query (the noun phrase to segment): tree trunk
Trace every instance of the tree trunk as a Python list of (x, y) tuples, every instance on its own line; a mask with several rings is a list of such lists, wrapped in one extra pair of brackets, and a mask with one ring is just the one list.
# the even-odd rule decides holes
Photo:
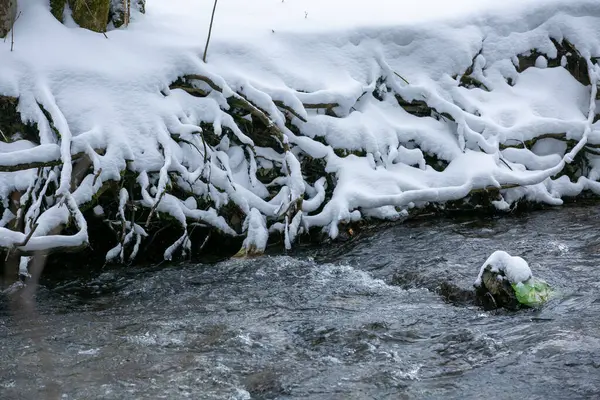
[(0, 0), (0, 38), (5, 37), (12, 28), (14, 22), (16, 17), (16, 13), (17, 7), (16, 0)]

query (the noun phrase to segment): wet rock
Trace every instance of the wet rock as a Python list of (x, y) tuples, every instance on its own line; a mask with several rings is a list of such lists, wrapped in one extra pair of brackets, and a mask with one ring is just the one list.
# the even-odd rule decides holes
[(474, 285), (476, 290), (476, 295), (478, 303), (488, 310), (499, 308), (503, 308), (515, 310), (521, 307), (514, 290), (513, 285), (522, 282), (526, 282), (532, 278), (532, 273), (527, 262), (523, 258), (511, 255), (504, 251), (495, 251), (483, 264)]
[(474, 285), (476, 294), (477, 302), (486, 309), (504, 308), (514, 310), (524, 307), (540, 307), (551, 297), (552, 289), (545, 281), (534, 277), (527, 262), (520, 257), (514, 257), (503, 251), (495, 251), (486, 261), (481, 268), (479, 275)]
[(481, 282), (479, 286), (476, 286), (475, 292), (478, 304), (484, 307), (484, 309), (489, 310), (500, 308), (506, 308), (512, 310), (518, 310), (521, 306), (509, 281), (502, 270), (494, 271), (492, 266), (488, 264), (485, 268), (481, 276)]
[(439, 287), (438, 292), (443, 298), (447, 302), (457, 306), (467, 306), (476, 304), (476, 299), (475, 292), (471, 289), (466, 289), (459, 286), (450, 282), (442, 282)]
[(267, 399), (274, 399), (285, 393), (285, 391), (280, 381), (278, 373), (270, 369), (268, 369), (249, 374), (244, 380), (244, 385), (246, 389), (254, 398)]

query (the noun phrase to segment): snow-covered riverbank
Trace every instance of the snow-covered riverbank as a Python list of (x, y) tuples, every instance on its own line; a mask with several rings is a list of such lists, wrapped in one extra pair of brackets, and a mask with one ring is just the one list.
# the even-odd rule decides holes
[(0, 228), (0, 247), (16, 247), (25, 254), (38, 250), (79, 248), (88, 242), (86, 219), (102, 218), (115, 229), (115, 247), (106, 257), (132, 260), (156, 219), (181, 226), (182, 233), (164, 253), (165, 259), (192, 246), (189, 235), (192, 224), (210, 225), (228, 235), (244, 234), (246, 251), (263, 251), (270, 233), (281, 232), (288, 247), (309, 228), (322, 228), (332, 237), (337, 237), (339, 224), (368, 217), (398, 219), (415, 207), (461, 199), (487, 187), (497, 209), (506, 210), (522, 199), (560, 205), (563, 198), (589, 190), (600, 194), (600, 123), (596, 122), (600, 48), (600, 4), (593, 0), (504, 2), (457, 0), (451, 3), (429, 0), (410, 6), (389, 6), (382, 0), (362, 4), (343, 1), (221, 0), (206, 64), (201, 61), (213, 3), (187, 0), (154, 0), (143, 15), (134, 13), (130, 26), (100, 34), (77, 28), (67, 14), (65, 26), (56, 20), (43, 0), (21, 2), (13, 52), (9, 41), (0, 44), (0, 95), (18, 98), (18, 110), (22, 119), (38, 125), (35, 137), (5, 131), (0, 147), (0, 193), (3, 211)]

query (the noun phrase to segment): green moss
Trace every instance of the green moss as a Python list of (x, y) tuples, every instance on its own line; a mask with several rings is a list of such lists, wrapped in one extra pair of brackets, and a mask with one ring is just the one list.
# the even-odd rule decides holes
[(418, 117), (430, 117), (432, 114), (432, 108), (428, 106), (426, 102), (421, 100), (414, 100), (410, 102), (403, 99), (400, 95), (396, 95), (396, 98), (400, 106), (407, 112)]
[[(195, 97), (205, 97), (209, 94), (207, 91), (194, 87), (194, 85), (183, 78), (179, 77), (176, 81), (172, 83), (169, 87), (172, 90), (176, 89), (180, 89), (185, 91), (189, 94)], [(119, 20), (113, 17), (112, 21), (114, 25), (117, 28), (123, 24), (118, 22)]]
[(258, 168), (257, 171), (256, 176), (261, 183), (266, 184), (270, 183), (271, 182), (279, 176), (280, 176), (280, 173), (278, 169), (274, 168), (268, 168), (270, 169), (262, 168)]
[(61, 22), (63, 22), (63, 16), (64, 10), (67, 0), (50, 0), (50, 6), (51, 12), (55, 18)]
[[(80, 212), (85, 212), (91, 209), (96, 205), (100, 204), (100, 198), (110, 189), (112, 193), (112, 197), (114, 197), (114, 193), (119, 189), (117, 181), (106, 181), (101, 187), (92, 197), (88, 202), (79, 205)], [(113, 202), (114, 205), (119, 203)]]
[(468, 88), (478, 88), (489, 92), (490, 91), (488, 87), (480, 81), (477, 79), (469, 75), (463, 75), (460, 80), (460, 86)]
[(334, 148), (334, 153), (339, 157), (346, 157), (350, 155), (354, 155), (358, 157), (366, 157), (367, 153), (365, 150), (360, 149), (354, 150), (339, 148)]
[(69, 0), (69, 3), (72, 10), (72, 16), (76, 23), (83, 28), (98, 32), (105, 32), (109, 16), (110, 0)]
[(522, 304), (529, 307), (538, 307), (546, 303), (551, 296), (552, 292), (550, 285), (541, 279), (531, 278), (527, 281), (511, 285), (515, 293), (517, 300)]

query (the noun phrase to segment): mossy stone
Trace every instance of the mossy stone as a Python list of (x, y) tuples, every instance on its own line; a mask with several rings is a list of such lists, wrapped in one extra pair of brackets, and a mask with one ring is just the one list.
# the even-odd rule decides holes
[(17, 5), (16, 0), (0, 0), (0, 38), (5, 37), (12, 28), (12, 26), (16, 18)]
[(69, 3), (72, 10), (72, 15), (74, 20), (80, 27), (97, 32), (105, 32), (107, 25), (109, 16), (110, 0), (69, 0)]
[(484, 270), (481, 279), (481, 285), (476, 288), (476, 295), (485, 309), (490, 310), (498, 308), (505, 308), (511, 310), (516, 310), (520, 308), (520, 304), (510, 283), (502, 271), (494, 272), (492, 266), (488, 265)]

